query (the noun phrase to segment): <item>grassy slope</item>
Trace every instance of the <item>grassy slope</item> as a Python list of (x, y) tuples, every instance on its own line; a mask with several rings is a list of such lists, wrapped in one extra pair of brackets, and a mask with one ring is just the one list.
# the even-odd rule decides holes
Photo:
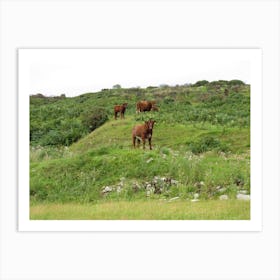
[[(247, 153), (243, 153), (238, 157), (234, 154), (220, 155), (211, 151), (203, 155), (194, 155), (188, 151), (186, 143), (191, 137), (198, 138), (205, 134), (221, 135), (233, 149), (246, 149), (249, 140), (245, 128), (243, 134), (241, 130), (231, 129), (225, 134), (221, 128), (210, 127), (206, 130), (178, 124), (171, 128), (164, 125), (156, 125), (153, 138), (154, 150), (132, 149), (131, 138), (131, 129), (134, 123), (131, 117), (124, 120), (110, 121), (89, 135), (70, 147), (68, 156), (56, 159), (48, 160), (31, 164), (30, 172), (31, 178), (31, 190), (35, 192), (34, 198), (45, 199), (52, 201), (91, 201), (101, 199), (100, 191), (103, 186), (116, 184), (124, 176), (128, 185), (135, 181), (140, 182), (152, 180), (153, 176), (167, 176), (179, 181), (183, 190), (178, 187), (171, 191), (170, 195), (180, 195), (184, 197), (188, 197), (187, 193), (195, 192), (194, 184), (203, 180), (210, 187), (224, 186), (228, 188), (228, 192), (234, 194), (234, 181), (239, 178), (243, 179), (248, 190), (249, 188), (249, 159)], [(128, 189), (121, 196), (126, 199), (131, 199), (132, 191)], [(246, 141), (239, 142), (240, 137), (244, 137)], [(228, 132), (232, 137), (227, 137)]]
[[(220, 140), (229, 145), (232, 152), (245, 152), (250, 144), (250, 136), (248, 133), (248, 128), (224, 128), (220, 126), (207, 124), (202, 125), (182, 124), (178, 123), (170, 125), (166, 124), (156, 123), (153, 134), (153, 146), (158, 147), (166, 147), (174, 149), (187, 149), (187, 144), (200, 139), (206, 136), (211, 136), (218, 137)], [(117, 121), (113, 120), (109, 121), (101, 127), (71, 146), (69, 151), (78, 152), (84, 152), (92, 148), (115, 146), (123, 148), (132, 148), (131, 132), (134, 125), (138, 123), (140, 124), (144, 122), (136, 119), (134, 116), (127, 116), (125, 120), (119, 120)], [(157, 119), (157, 115), (155, 112), (154, 114), (150, 114), (153, 118)]]

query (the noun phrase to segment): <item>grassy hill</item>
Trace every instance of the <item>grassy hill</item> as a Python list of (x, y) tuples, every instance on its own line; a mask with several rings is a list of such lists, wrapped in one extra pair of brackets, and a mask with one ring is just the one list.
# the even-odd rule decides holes
[[(30, 96), (30, 194), (31, 204), (37, 205), (41, 203), (96, 203), (112, 201), (134, 201), (159, 200), (168, 201), (173, 198), (190, 201), (197, 198), (202, 201), (216, 200), (223, 194), (234, 201), (237, 193), (241, 190), (250, 194), (250, 85), (224, 81), (202, 84), (198, 83), (192, 86), (158, 87), (104, 90), (100, 92), (83, 94), (74, 98), (48, 98), (40, 96)], [(134, 125), (142, 123), (151, 117), (156, 120), (152, 140), (153, 150), (132, 149), (131, 131)], [(136, 101), (145, 100), (156, 100), (160, 112), (135, 113)], [(113, 105), (128, 102), (125, 120), (113, 120)], [(94, 119), (94, 130), (90, 125)]]

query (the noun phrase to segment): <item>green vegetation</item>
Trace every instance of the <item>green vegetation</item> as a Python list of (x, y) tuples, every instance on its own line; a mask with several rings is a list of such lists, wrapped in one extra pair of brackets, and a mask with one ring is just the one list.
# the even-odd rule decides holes
[[(250, 217), (249, 204), (235, 199), (239, 190), (250, 194), (250, 87), (239, 80), (213, 82), (201, 81), (194, 85), (149, 87), (145, 89), (139, 88), (126, 89), (118, 86), (95, 93), (88, 93), (72, 98), (67, 98), (63, 95), (55, 98), (48, 98), (41, 95), (30, 96), (30, 184), (31, 218), (54, 219), (64, 218), (99, 219), (110, 219), (109, 210), (108, 217), (92, 213), (108, 205), (112, 215), (117, 204), (138, 203), (139, 208), (163, 207), (161, 215), (141, 214), (135, 212), (134, 219), (185, 219), (216, 218), (210, 209), (217, 207), (217, 219), (244, 219)], [(151, 117), (156, 120), (152, 140), (153, 150), (132, 149), (131, 131), (134, 125), (142, 123)], [(156, 100), (159, 111), (136, 114), (136, 101), (145, 100)], [(113, 105), (128, 102), (124, 120), (113, 120)], [(209, 216), (201, 214), (198, 206), (193, 206), (198, 215), (182, 213), (191, 206), (194, 197), (199, 197), (201, 207), (207, 212), (209, 207)], [(170, 210), (159, 201), (169, 200), (178, 197), (176, 212)], [(128, 213), (119, 213), (110, 218), (126, 217), (133, 220), (133, 215)], [(69, 214), (65, 209), (69, 209), (76, 204), (77, 215), (70, 210)], [(228, 201), (218, 201), (221, 195), (227, 195)], [(53, 211), (60, 213), (59, 205), (61, 205), (62, 216), (55, 217)], [(240, 206), (245, 212), (241, 214), (235, 211)], [(219, 205), (227, 205), (223, 212)]]

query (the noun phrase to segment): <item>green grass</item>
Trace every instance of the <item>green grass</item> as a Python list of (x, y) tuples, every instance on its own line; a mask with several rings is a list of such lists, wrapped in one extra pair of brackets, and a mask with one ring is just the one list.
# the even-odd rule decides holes
[(170, 202), (164, 201), (143, 201), (111, 201), (93, 204), (59, 204), (55, 203), (33, 204), (30, 208), (30, 219), (35, 220), (246, 220), (250, 219), (250, 202), (246, 201), (229, 200), (227, 201), (200, 201), (196, 202), (184, 201), (174, 201)]
[[(152, 143), (156, 147), (168, 147), (168, 148), (189, 150), (189, 146), (190, 144), (206, 137), (213, 137), (218, 138), (226, 145), (227, 145), (232, 152), (243, 152), (248, 150), (248, 146), (250, 146), (250, 134), (247, 128), (239, 128), (233, 127), (225, 128), (217, 125), (205, 124), (199, 124), (195, 125), (187, 124), (174, 124), (170, 125), (159, 122), (155, 124)], [(135, 120), (135, 116), (127, 116), (125, 120), (113, 120), (109, 121), (105, 124), (70, 147), (70, 151), (75, 152), (84, 152), (90, 150), (88, 149), (103, 147), (113, 147), (115, 146), (123, 148), (132, 148), (132, 143), (131, 132), (134, 125), (144, 123), (140, 120)], [(156, 119), (156, 114), (150, 115)]]
[[(101, 192), (103, 186), (119, 184), (121, 178), (125, 178), (125, 182), (122, 190), (119, 194), (113, 193), (109, 196), (125, 199), (133, 199), (133, 197), (145, 197), (146, 192), (143, 188), (137, 192), (132, 191), (134, 182), (141, 184), (152, 181), (154, 176), (167, 177), (177, 180), (179, 182), (178, 186), (173, 186), (161, 196), (170, 197), (168, 196), (192, 197), (193, 193), (200, 191), (203, 198), (216, 198), (220, 193), (216, 192), (216, 188), (220, 186), (224, 187), (229, 195), (234, 196), (239, 188), (236, 184), (236, 180), (241, 179), (243, 183), (243, 188), (250, 191), (250, 183), (249, 172), (250, 166), (249, 161), (244, 154), (238, 158), (234, 155), (225, 155), (214, 152), (209, 152), (202, 155), (195, 155), (191, 153), (175, 153), (175, 151), (165, 148), (165, 150), (159, 149), (151, 150), (133, 149), (129, 148), (123, 149), (113, 147), (101, 147), (103, 148), (89, 150), (88, 152), (69, 157), (33, 163), (30, 166), (30, 187), (32, 200), (45, 201), (43, 200), (64, 202), (71, 201), (87, 202), (105, 199)], [(196, 183), (203, 181), (205, 185), (202, 189), (197, 190)]]

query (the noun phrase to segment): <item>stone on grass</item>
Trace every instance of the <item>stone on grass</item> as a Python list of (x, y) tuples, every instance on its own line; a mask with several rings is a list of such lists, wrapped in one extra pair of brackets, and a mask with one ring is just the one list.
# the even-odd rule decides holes
[(171, 184), (177, 185), (178, 183), (178, 181), (173, 179), (171, 179)]
[(179, 197), (174, 197), (170, 199), (169, 198), (169, 202), (179, 199)]
[(110, 192), (114, 189), (112, 187), (108, 186), (106, 186), (103, 190), (102, 192), (105, 193)]
[(246, 190), (241, 190), (240, 189), (239, 194), (247, 194), (249, 192)]
[(222, 195), (218, 198), (221, 200), (228, 200), (228, 195)]
[(238, 200), (250, 200), (250, 195), (239, 193), (238, 193), (236, 197)]

